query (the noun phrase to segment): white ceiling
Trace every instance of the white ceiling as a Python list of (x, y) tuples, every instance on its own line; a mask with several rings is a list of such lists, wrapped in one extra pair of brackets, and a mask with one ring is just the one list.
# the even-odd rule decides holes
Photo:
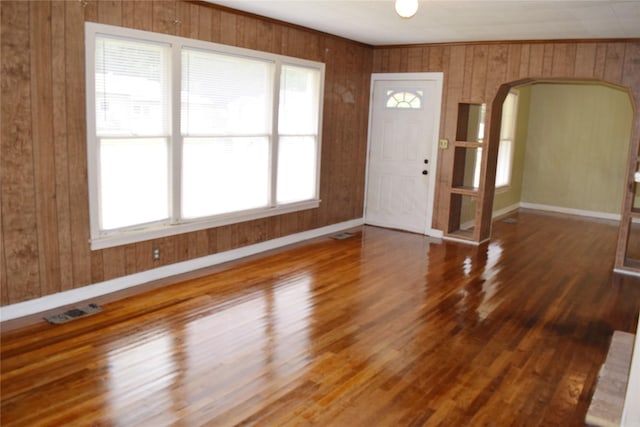
[(330, 33), (372, 45), (407, 44), (472, 41), (559, 39), (640, 38), (640, 0), (495, 0), (491, 1), (475, 0), (420, 0), (419, 10), (413, 18), (403, 20), (394, 11), (394, 0), (208, 0), (209, 2)]

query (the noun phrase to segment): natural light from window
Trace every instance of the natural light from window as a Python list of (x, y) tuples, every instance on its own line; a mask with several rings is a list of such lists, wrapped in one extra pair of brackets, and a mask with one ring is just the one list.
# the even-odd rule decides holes
[(86, 22), (87, 46), (87, 116), (92, 249), (95, 249), (311, 208), (318, 207), (319, 159), (324, 64), (299, 59), (172, 36)]

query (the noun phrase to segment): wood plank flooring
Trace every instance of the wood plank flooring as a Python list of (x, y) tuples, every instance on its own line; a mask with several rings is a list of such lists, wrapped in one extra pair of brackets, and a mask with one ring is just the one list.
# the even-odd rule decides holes
[(515, 224), (495, 222), (491, 243), (476, 247), (368, 226), (347, 240), (321, 239), (242, 262), (215, 273), (104, 305), (101, 313), (56, 326), (43, 323), (1, 333), (1, 422), (2, 426), (51, 425), (161, 426), (304, 425), (335, 426), (461, 426), (465, 425), (582, 426), (600, 365), (604, 361), (613, 330), (634, 332), (640, 307), (640, 280), (612, 274), (618, 226), (609, 223), (521, 211)]

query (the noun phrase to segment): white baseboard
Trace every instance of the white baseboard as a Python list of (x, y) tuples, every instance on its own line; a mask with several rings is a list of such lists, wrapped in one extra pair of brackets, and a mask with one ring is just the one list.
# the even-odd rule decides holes
[(450, 236), (443, 236), (442, 239), (446, 241), (456, 242), (473, 246), (478, 246), (490, 240), (489, 238), (483, 240), (479, 242), (476, 241), (457, 238)]
[(492, 219), (498, 218), (506, 215), (518, 210), (521, 206), (520, 202), (513, 204), (504, 208), (494, 211), (493, 211), (492, 215)]
[(335, 233), (359, 226), (364, 224), (363, 218), (356, 219), (282, 237), (235, 249), (161, 267), (101, 282), (23, 302), (0, 307), (0, 322), (22, 317), (87, 300), (140, 285), (157, 280), (235, 260), (270, 250), (322, 236)]
[[(636, 277), (640, 277), (640, 272), (635, 271), (631, 270), (622, 269), (618, 268), (614, 268), (613, 271), (616, 273), (624, 275)], [(639, 327), (640, 329), (640, 325), (639, 323)]]
[(584, 210), (555, 206), (524, 202), (520, 202), (520, 207), (522, 208), (545, 211), (560, 213), (571, 215), (582, 216), (603, 219), (619, 221), (621, 220), (621, 215), (619, 214), (595, 211)]

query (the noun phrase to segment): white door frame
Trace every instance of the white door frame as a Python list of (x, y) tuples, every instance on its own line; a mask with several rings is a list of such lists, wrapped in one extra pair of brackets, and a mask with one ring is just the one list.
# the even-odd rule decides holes
[(432, 146), (429, 169), (430, 173), (429, 188), (427, 202), (427, 209), (426, 226), (424, 232), (425, 235), (441, 238), (444, 231), (432, 228), (434, 200), (435, 196), (435, 185), (437, 178), (438, 150), (439, 152), (438, 143), (442, 102), (443, 80), (443, 72), (419, 72), (417, 73), (371, 73), (369, 118), (368, 123), (367, 150), (365, 176), (365, 190), (363, 212), (363, 218), (366, 222), (365, 212), (366, 214), (369, 180), (369, 169), (372, 121), (374, 104), (373, 100), (374, 86), (377, 81), (421, 81), (428, 80), (436, 83), (436, 94), (438, 98), (437, 106), (433, 112), (434, 122), (432, 140)]

